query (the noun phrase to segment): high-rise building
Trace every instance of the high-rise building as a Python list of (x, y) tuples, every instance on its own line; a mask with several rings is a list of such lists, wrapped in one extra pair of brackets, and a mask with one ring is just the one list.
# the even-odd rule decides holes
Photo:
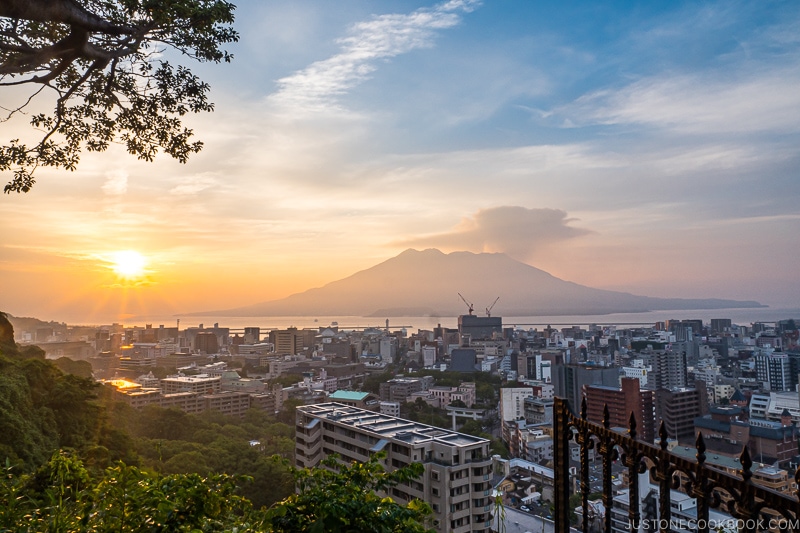
[(317, 467), (324, 458), (336, 453), (343, 462), (364, 461), (377, 452), (385, 452), (384, 464), (390, 470), (416, 462), (424, 466), (423, 474), (412, 482), (387, 489), (386, 494), (402, 505), (416, 499), (429, 503), (433, 511), (433, 525), (435, 530), (442, 533), (491, 532), (493, 499), (491, 493), (492, 459), (488, 440), (336, 403), (299, 406), (296, 413), (296, 464), (300, 467)]
[(458, 328), (460, 344), (466, 347), (470, 342), (478, 340), (490, 340), (497, 336), (502, 337), (502, 317), (484, 317), (472, 315), (460, 315), (458, 318)]
[(244, 344), (256, 344), (260, 343), (261, 339), (260, 334), (260, 327), (244, 327)]
[(583, 397), (583, 387), (589, 385), (602, 385), (616, 388), (619, 384), (619, 367), (609, 367), (581, 364), (555, 364), (551, 367), (552, 379), (556, 396), (566, 398), (570, 403), (571, 408), (577, 412)]
[(787, 354), (764, 351), (764, 352), (754, 356), (757, 378), (759, 382), (764, 383), (765, 388), (771, 391), (788, 391), (792, 390), (796, 379), (791, 370), (791, 362)]
[(525, 398), (533, 397), (533, 389), (530, 387), (505, 387), (500, 389), (500, 415), (501, 421), (510, 421), (522, 419), (525, 413), (524, 406)]
[(662, 389), (655, 391), (656, 429), (663, 420), (669, 438), (673, 438), (681, 442), (694, 443), (695, 436), (694, 419), (708, 413), (708, 398), (704, 383), (699, 382), (700, 387), (695, 389), (676, 389), (670, 390)]
[(291, 327), (285, 330), (272, 330), (269, 335), (270, 341), (275, 347), (275, 352), (282, 355), (295, 355), (303, 351), (304, 347), (311, 345), (305, 343), (305, 336), (303, 332), (294, 327)]
[(198, 332), (194, 339), (194, 348), (199, 352), (207, 354), (215, 354), (219, 352), (219, 348), (217, 335), (212, 332)]
[(731, 319), (721, 318), (716, 319), (710, 319), (710, 332), (713, 334), (718, 334), (728, 332), (732, 326), (732, 322)]
[(475, 372), (477, 369), (477, 355), (475, 350), (471, 348), (458, 348), (451, 351), (451, 360), (449, 370), (459, 372)]
[(590, 421), (602, 424), (605, 406), (608, 406), (610, 427), (628, 428), (631, 414), (633, 413), (636, 423), (638, 439), (647, 442), (653, 442), (655, 434), (654, 427), (655, 408), (653, 391), (639, 389), (639, 380), (635, 378), (622, 378), (620, 388), (598, 385), (583, 386), (587, 405), (587, 417)]
[(647, 387), (654, 390), (663, 389), (671, 390), (674, 389), (682, 389), (687, 387), (687, 357), (683, 343), (676, 343), (665, 351), (653, 353), (650, 357), (650, 364), (652, 371), (648, 378), (648, 382)]

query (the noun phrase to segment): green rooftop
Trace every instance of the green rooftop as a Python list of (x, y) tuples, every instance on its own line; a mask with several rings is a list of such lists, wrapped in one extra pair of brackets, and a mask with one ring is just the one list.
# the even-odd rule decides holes
[(334, 400), (338, 400), (361, 401), (363, 400), (370, 394), (367, 392), (349, 391), (341, 390), (337, 390), (329, 395), (329, 399)]

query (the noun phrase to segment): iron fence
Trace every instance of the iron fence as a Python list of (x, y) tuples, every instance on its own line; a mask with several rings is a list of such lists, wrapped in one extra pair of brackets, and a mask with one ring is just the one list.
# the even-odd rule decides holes
[[(636, 421), (632, 413), (627, 431), (619, 432), (610, 428), (608, 406), (604, 410), (604, 419), (602, 425), (588, 421), (585, 398), (578, 417), (572, 412), (566, 399), (556, 398), (554, 406), (555, 533), (570, 533), (570, 441), (576, 442), (580, 448), (579, 488), (583, 518), (583, 533), (590, 533), (591, 522), (588, 496), (590, 491), (589, 454), (593, 448), (602, 457), (601, 492), (605, 512), (601, 530), (612, 533), (612, 511), (614, 495), (612, 489), (612, 465), (617, 459), (626, 467), (629, 486), (628, 529), (633, 532), (645, 530), (667, 533), (678, 529), (672, 520), (670, 489), (681, 489), (696, 500), (697, 515), (690, 527), (701, 533), (717, 530), (709, 520), (709, 509), (725, 509), (731, 516), (739, 533), (755, 533), (761, 531), (800, 531), (800, 501), (797, 493), (789, 495), (755, 484), (752, 479), (752, 462), (746, 443), (739, 457), (739, 468), (736, 476), (706, 464), (706, 445), (700, 432), (695, 442), (696, 454), (694, 459), (679, 456), (668, 451), (668, 435), (662, 421), (657, 445), (637, 440)], [(657, 520), (643, 524), (640, 506), (639, 475), (649, 471), (650, 478), (659, 488)], [(793, 478), (800, 486), (800, 469)]]

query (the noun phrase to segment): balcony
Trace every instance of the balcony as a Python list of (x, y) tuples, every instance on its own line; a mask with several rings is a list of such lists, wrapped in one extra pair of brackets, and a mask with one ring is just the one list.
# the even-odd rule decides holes
[[(753, 483), (752, 459), (745, 445), (738, 460), (741, 467), (735, 475), (706, 464), (706, 447), (701, 434), (697, 436), (695, 460), (668, 452), (668, 437), (663, 421), (658, 433), (659, 443), (655, 445), (637, 440), (636, 420), (631, 415), (627, 432), (621, 433), (610, 429), (608, 408), (604, 409), (603, 424), (588, 422), (585, 400), (579, 416), (574, 414), (565, 399), (555, 398), (553, 415), (554, 421), (555, 533), (570, 533), (570, 440), (580, 445), (580, 470), (578, 480), (580, 485), (582, 516), (589, 517), (593, 515), (588, 499), (590, 488), (590, 450), (595, 449), (602, 459), (601, 487), (602, 501), (606, 511), (601, 521), (583, 520), (582, 533), (618, 531), (618, 527), (612, 528), (612, 518), (619, 519), (622, 508), (627, 518), (625, 530), (672, 532), (676, 525), (671, 507), (670, 494), (681, 488), (687, 496), (696, 500), (696, 518), (690, 521), (688, 530), (706, 533), (715, 527), (714, 520), (708, 520), (711, 509), (727, 511), (734, 520), (739, 533), (754, 533), (764, 531), (800, 531), (800, 502), (797, 495), (790, 496)], [(629, 483), (627, 502), (616, 502), (612, 489), (612, 465), (618, 459), (626, 470)], [(639, 476), (646, 473), (658, 488), (657, 500), (651, 508), (643, 509), (640, 503)], [(793, 478), (800, 481), (800, 470)]]

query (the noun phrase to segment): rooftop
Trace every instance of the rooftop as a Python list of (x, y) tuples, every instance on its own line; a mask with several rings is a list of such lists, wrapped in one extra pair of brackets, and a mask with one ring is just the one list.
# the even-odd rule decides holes
[(337, 390), (330, 394), (329, 398), (333, 400), (363, 401), (370, 393), (355, 391)]
[(300, 406), (298, 410), (308, 415), (350, 426), (357, 427), (362, 431), (370, 433), (382, 439), (391, 439), (412, 444), (419, 444), (424, 442), (435, 441), (452, 446), (467, 446), (490, 442), (485, 439), (408, 420), (383, 414), (368, 410), (333, 402), (328, 403)]

